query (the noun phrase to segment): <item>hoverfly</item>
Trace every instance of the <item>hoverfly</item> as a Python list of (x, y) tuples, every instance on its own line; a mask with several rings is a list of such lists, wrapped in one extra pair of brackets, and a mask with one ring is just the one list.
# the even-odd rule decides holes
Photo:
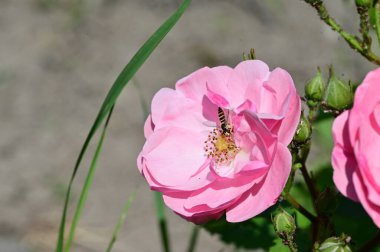
[(226, 117), (224, 112), (222, 108), (220, 107), (218, 107), (218, 116), (221, 126), (222, 134), (225, 136), (230, 136), (232, 133), (232, 126), (226, 121)]

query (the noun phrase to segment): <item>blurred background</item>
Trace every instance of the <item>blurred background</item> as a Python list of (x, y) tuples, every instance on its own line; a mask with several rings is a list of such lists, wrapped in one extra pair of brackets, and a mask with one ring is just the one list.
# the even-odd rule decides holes
[[(108, 90), (121, 70), (142, 44), (182, 1), (175, 0), (0, 0), (0, 252), (54, 251), (66, 187), (82, 144)], [(160, 251), (161, 246), (155, 216), (153, 195), (136, 168), (136, 158), (144, 142), (143, 131), (144, 114), (140, 99), (149, 101), (161, 87), (173, 87), (177, 80), (203, 66), (227, 65), (234, 66), (242, 59), (242, 54), (255, 47), (257, 59), (265, 60), (272, 69), (279, 66), (291, 73), (301, 94), (306, 81), (314, 75), (319, 65), (326, 75), (328, 63), (335, 66), (336, 74), (359, 82), (366, 72), (375, 67), (353, 51), (339, 37), (320, 21), (314, 10), (300, 0), (194, 0), (186, 13), (140, 70), (131, 84), (126, 87), (117, 103), (106, 138), (93, 185), (75, 239), (75, 251), (104, 251), (123, 205), (137, 186), (138, 192), (113, 251)], [(326, 1), (331, 14), (349, 31), (355, 34), (358, 30), (358, 18), (355, 14), (354, 1)], [(173, 251), (186, 251), (192, 225), (167, 210)], [(235, 251), (202, 229), (196, 251)], [(94, 149), (93, 145), (80, 169), (75, 185), (71, 205), (75, 204)], [(313, 150), (314, 157), (329, 160), (329, 149)], [(69, 219), (73, 211), (70, 207)]]

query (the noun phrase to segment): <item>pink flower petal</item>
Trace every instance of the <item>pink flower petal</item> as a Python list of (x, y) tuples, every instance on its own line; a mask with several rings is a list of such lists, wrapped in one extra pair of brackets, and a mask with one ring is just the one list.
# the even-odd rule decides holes
[(336, 186), (341, 193), (345, 196), (355, 201), (358, 201), (357, 195), (355, 189), (353, 185), (352, 178), (353, 174), (357, 168), (357, 164), (354, 155), (351, 153), (345, 152), (341, 146), (335, 146), (333, 150), (332, 157), (332, 165), (334, 169), (333, 180)]
[(202, 110), (201, 104), (197, 104), (197, 103), (190, 99), (185, 97), (180, 93), (168, 88), (163, 88), (157, 92), (152, 101), (152, 112), (151, 117), (156, 129), (170, 126), (175, 127), (179, 127), (189, 129), (195, 131), (201, 131), (206, 129), (204, 123), (208, 120), (203, 117), (201, 112)]
[(260, 149), (260, 153), (261, 153), (266, 163), (271, 163), (271, 162), (273, 158), (272, 154), (273, 152), (274, 154), (277, 143), (277, 136), (271, 133), (266, 126), (260, 119), (256, 114), (252, 113), (249, 111), (244, 111), (244, 118), (247, 122), (250, 127), (252, 132), (255, 134), (256, 144)]
[(142, 163), (142, 172), (145, 178), (150, 186), (152, 190), (163, 192), (185, 192), (197, 190), (202, 188), (208, 185), (214, 181), (216, 177), (210, 170), (209, 166), (209, 162), (206, 161), (203, 166), (199, 170), (199, 171), (192, 175), (186, 183), (174, 186), (169, 186), (159, 183), (146, 167), (144, 160)]
[(380, 206), (380, 187), (377, 183), (379, 180), (379, 171), (378, 167), (373, 167), (373, 163), (369, 163), (366, 157), (363, 153), (358, 153), (356, 154), (356, 158), (358, 165), (359, 169), (355, 171), (360, 174), (362, 179), (367, 190), (367, 196), (368, 200), (372, 202), (374, 204)]
[(340, 192), (344, 195), (356, 201), (358, 200), (355, 189), (353, 185), (352, 178), (354, 172), (357, 168), (357, 164), (355, 158), (352, 147), (350, 143), (348, 125), (348, 118), (350, 112), (346, 111), (336, 118), (332, 127), (334, 142), (335, 143), (332, 156), (332, 165), (334, 169), (334, 173), (333, 178), (335, 184)]
[(177, 192), (172, 192), (163, 194), (163, 199), (166, 205), (172, 209), (176, 213), (182, 217), (197, 224), (201, 224), (214, 219), (219, 219), (224, 213), (224, 209), (211, 209), (205, 206), (200, 207), (197, 209), (192, 209), (191, 211), (184, 209), (184, 205), (186, 201), (189, 196), (189, 193)]
[(248, 163), (243, 166), (239, 173), (246, 176), (253, 176), (255, 177), (264, 175), (268, 168), (268, 164), (267, 164), (264, 162), (259, 160), (255, 160)]
[(158, 144), (153, 148), (143, 149), (143, 157), (146, 158), (146, 167), (155, 179), (161, 184), (169, 186), (175, 186), (185, 184), (191, 176), (195, 174), (204, 163), (206, 159), (203, 151), (204, 141), (208, 136), (180, 128), (171, 127), (157, 130), (153, 133), (149, 140), (154, 137), (154, 141)]
[(263, 122), (272, 134), (276, 134), (277, 135), (281, 127), (284, 116), (281, 115), (281, 116), (271, 114), (267, 114), (260, 113), (258, 116), (262, 122)]
[(257, 183), (257, 178), (256, 180), (251, 177), (240, 177), (237, 179), (222, 179), (214, 182), (207, 187), (202, 190), (195, 191), (189, 196), (184, 205), (186, 209), (191, 209), (197, 206), (201, 205), (205, 205), (211, 209), (213, 209), (221, 207), (225, 204), (235, 199), (252, 187), (253, 184)]
[(372, 219), (374, 221), (375, 225), (379, 227), (380, 229), (380, 207), (379, 205), (375, 205), (369, 201), (368, 200), (366, 194), (366, 189), (360, 175), (354, 172), (353, 177), (353, 182), (354, 186), (356, 189), (357, 195), (361, 203), (366, 211)]
[(174, 211), (183, 216), (190, 217), (195, 213), (187, 211), (184, 207), (185, 202), (191, 193), (192, 192), (170, 192), (168, 193), (164, 193), (163, 195), (163, 199), (166, 205), (172, 209)]
[(232, 206), (228, 208), (226, 213), (228, 222), (242, 222), (259, 214), (277, 202), (277, 200), (283, 189), (290, 173), (292, 161), (290, 152), (284, 145), (279, 144), (277, 150), (272, 166), (270, 167), (267, 175), (260, 183), (253, 187), (250, 191), (246, 193)]
[(372, 121), (370, 116), (364, 119), (363, 120), (358, 131), (358, 138), (355, 153), (359, 163), (359, 168), (363, 177), (366, 182), (370, 183), (372, 188), (376, 191), (377, 197), (380, 198), (380, 161), (379, 157), (380, 143), (380, 134), (374, 126), (377, 127), (376, 123)]
[(225, 83), (232, 69), (223, 65), (222, 67), (211, 68), (211, 69), (207, 67), (200, 69), (189, 75), (180, 80), (176, 84), (176, 89), (180, 92), (186, 97), (198, 102), (202, 102), (203, 99), (207, 92), (206, 84), (213, 85), (211, 86), (222, 84), (220, 83)]
[(154, 125), (152, 121), (151, 115), (149, 115), (145, 122), (144, 127), (144, 135), (146, 139), (152, 134), (154, 129)]
[(299, 121), (301, 110), (300, 98), (297, 94), (292, 78), (284, 69), (277, 68), (272, 71), (268, 79), (264, 84), (265, 89), (262, 89), (262, 98), (259, 108), (259, 113), (263, 113), (272, 114), (280, 116), (284, 116), (284, 119), (278, 133), (279, 141), (286, 145), (290, 143), (295, 133)]
[(218, 107), (224, 108), (228, 108), (229, 107), (229, 103), (227, 99), (222, 95), (219, 94), (215, 92), (211, 89), (210, 89), (207, 84), (207, 96), (211, 102), (215, 104)]
[(365, 78), (362, 83), (357, 89), (355, 93), (354, 105), (353, 110), (362, 114), (366, 116), (371, 114), (376, 105), (380, 102), (380, 91), (379, 87), (380, 79), (380, 68), (377, 68), (376, 70), (369, 72)]
[(244, 93), (245, 99), (249, 100), (257, 106), (259, 106), (261, 102), (261, 91), (263, 84), (263, 82), (267, 80), (270, 74), (269, 67), (263, 62), (259, 60), (248, 60), (240, 63), (236, 66), (234, 70), (236, 74), (240, 76), (240, 79), (244, 82), (244, 86), (246, 86), (246, 89)]

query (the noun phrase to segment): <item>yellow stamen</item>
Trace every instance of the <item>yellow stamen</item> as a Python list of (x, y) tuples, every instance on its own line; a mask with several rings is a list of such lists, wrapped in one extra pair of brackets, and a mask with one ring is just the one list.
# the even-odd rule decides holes
[(208, 134), (208, 138), (205, 142), (205, 148), (204, 146), (206, 156), (213, 159), (218, 164), (226, 164), (232, 161), (240, 149), (241, 148), (237, 147), (234, 141), (233, 134), (229, 135), (225, 135), (221, 129), (219, 130), (215, 129)]

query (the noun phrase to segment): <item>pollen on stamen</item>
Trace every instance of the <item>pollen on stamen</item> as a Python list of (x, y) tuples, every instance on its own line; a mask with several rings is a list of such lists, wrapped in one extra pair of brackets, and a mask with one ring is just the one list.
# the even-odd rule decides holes
[(227, 136), (221, 129), (214, 128), (209, 134), (206, 141), (204, 146), (205, 154), (208, 158), (213, 158), (214, 162), (218, 164), (226, 164), (230, 162), (234, 159), (240, 148), (235, 145), (234, 139), (232, 134)]

